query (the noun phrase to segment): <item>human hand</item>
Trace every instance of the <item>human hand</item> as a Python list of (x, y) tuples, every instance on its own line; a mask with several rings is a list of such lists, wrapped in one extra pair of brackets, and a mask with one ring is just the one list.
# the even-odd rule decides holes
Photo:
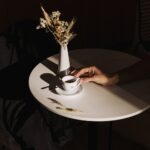
[(98, 84), (105, 85), (103, 86), (108, 85), (113, 85), (117, 83), (118, 81), (118, 75), (109, 76), (107, 75), (95, 66), (91, 66), (89, 67), (83, 68), (79, 70), (74, 71), (73, 74), (74, 75), (77, 77), (80, 77), (80, 82), (83, 83), (90, 82), (94, 82)]

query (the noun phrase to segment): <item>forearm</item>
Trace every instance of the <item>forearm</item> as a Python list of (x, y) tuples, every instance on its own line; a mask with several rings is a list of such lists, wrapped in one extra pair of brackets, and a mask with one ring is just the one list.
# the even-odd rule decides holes
[(121, 84), (134, 81), (146, 79), (150, 78), (150, 60), (144, 60), (146, 61), (141, 61), (129, 67), (119, 71), (115, 74), (117, 74), (119, 79), (118, 80), (118, 84)]
[(96, 67), (94, 66), (84, 68), (76, 72), (75, 76), (78, 77), (80, 77), (80, 81), (85, 82), (91, 82), (91, 81), (96, 83), (99, 84), (106, 86), (118, 84), (121, 84), (133, 81), (146, 79), (149, 78), (150, 78), (150, 59), (148, 59), (146, 60), (137, 62), (137, 63), (131, 66), (121, 70), (115, 73), (111, 74), (109, 74), (105, 73)]

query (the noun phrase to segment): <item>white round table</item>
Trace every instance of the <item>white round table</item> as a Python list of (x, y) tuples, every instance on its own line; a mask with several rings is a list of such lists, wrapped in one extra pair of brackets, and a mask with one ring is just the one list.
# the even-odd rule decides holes
[[(135, 89), (134, 91), (135, 85), (130, 84), (129, 86), (126, 85), (121, 87), (117, 86), (105, 87), (98, 85), (94, 83), (87, 83), (83, 85), (81, 89), (78, 93), (73, 95), (69, 95), (57, 94), (55, 87), (56, 87), (58, 82), (56, 74), (57, 74), (58, 55), (54, 55), (44, 60), (37, 65), (32, 71), (29, 78), (29, 87), (32, 93), (37, 100), (49, 110), (59, 115), (70, 118), (79, 120), (88, 121), (95, 121), (99, 122), (108, 121), (113, 121), (128, 118), (136, 115), (141, 113), (146, 110), (150, 107), (149, 102), (144, 99), (144, 97), (134, 94), (136, 93)], [(77, 50), (73, 50), (69, 52), (70, 60), (72, 66), (76, 68), (87, 66), (95, 65), (107, 72), (113, 72), (126, 67), (135, 63), (140, 60), (133, 56), (117, 51), (101, 49), (79, 49)], [(145, 85), (143, 84), (143, 90)]]

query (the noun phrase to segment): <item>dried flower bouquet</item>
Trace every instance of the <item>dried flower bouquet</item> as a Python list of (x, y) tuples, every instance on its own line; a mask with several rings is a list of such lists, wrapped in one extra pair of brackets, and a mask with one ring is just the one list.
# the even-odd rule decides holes
[(68, 44), (70, 40), (71, 40), (77, 35), (72, 32), (71, 31), (72, 28), (75, 23), (75, 19), (73, 18), (69, 23), (66, 21), (64, 21), (60, 20), (60, 15), (62, 14), (58, 11), (54, 11), (50, 14), (47, 13), (41, 5), (41, 9), (43, 13), (44, 17), (45, 18), (40, 18), (40, 25), (36, 27), (38, 28), (36, 29), (45, 28), (47, 32), (51, 32), (54, 36), (57, 42), (61, 45)]

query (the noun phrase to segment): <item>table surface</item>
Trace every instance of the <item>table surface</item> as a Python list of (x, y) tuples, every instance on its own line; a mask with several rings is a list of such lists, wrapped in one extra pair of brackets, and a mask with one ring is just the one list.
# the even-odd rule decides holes
[[(56, 73), (57, 75), (58, 54), (48, 58), (39, 63), (32, 71), (29, 78), (29, 87), (34, 97), (43, 105), (49, 110), (59, 115), (70, 118), (79, 120), (90, 121), (113, 121), (128, 118), (136, 115), (141, 113), (146, 110), (150, 107), (149, 103), (150, 95), (147, 90), (150, 88), (150, 80), (136, 82), (124, 85), (125, 86), (118, 86), (104, 87), (100, 85), (93, 83), (89, 83), (83, 84), (81, 90), (77, 94), (71, 95), (62, 95), (58, 94), (55, 90), (55, 86), (57, 85), (57, 80)], [(95, 65), (107, 72), (113, 72), (122, 69), (135, 63), (140, 60), (135, 57), (122, 52), (110, 50), (102, 49), (80, 49), (76, 50), (69, 51), (70, 61), (72, 66), (76, 68), (87, 66)]]

